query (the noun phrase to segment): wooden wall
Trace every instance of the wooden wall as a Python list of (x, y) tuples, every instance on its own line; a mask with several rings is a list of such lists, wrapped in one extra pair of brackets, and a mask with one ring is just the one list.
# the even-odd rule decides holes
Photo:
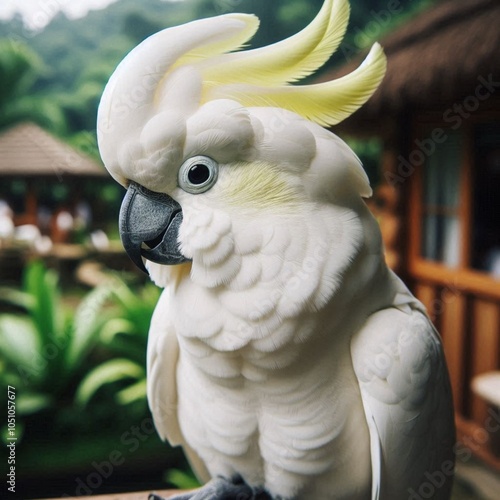
[(500, 297), (498, 297), (498, 287), (491, 285), (491, 294), (475, 290), (470, 287), (461, 287), (458, 278), (455, 284), (440, 281), (437, 273), (434, 280), (424, 279), (416, 279), (413, 288), (414, 292), (427, 308), (430, 316), (441, 335), (450, 376), (457, 418), (458, 436), (470, 449), (500, 471), (500, 457), (496, 441), (500, 436), (498, 431), (493, 434), (487, 430), (500, 426), (500, 422), (491, 422), (495, 415), (500, 418), (500, 413), (491, 408), (485, 401), (473, 393), (471, 384), (474, 377), (483, 373), (500, 370)]
[[(486, 462), (500, 471), (500, 430), (494, 436), (487, 428), (500, 429), (500, 409), (493, 410), (483, 400), (473, 393), (471, 383), (475, 376), (492, 371), (500, 371), (500, 281), (464, 266), (459, 269), (448, 268), (441, 264), (424, 260), (420, 255), (421, 203), (421, 171), (417, 170), (408, 181), (399, 186), (390, 186), (386, 181), (376, 190), (374, 200), (368, 204), (380, 222), (386, 248), (387, 263), (408, 283), (413, 293), (424, 303), (432, 320), (441, 334), (449, 371), (455, 404), (458, 442)], [(397, 173), (398, 155), (402, 149), (401, 140), (396, 139), (386, 142), (381, 168), (384, 174)]]

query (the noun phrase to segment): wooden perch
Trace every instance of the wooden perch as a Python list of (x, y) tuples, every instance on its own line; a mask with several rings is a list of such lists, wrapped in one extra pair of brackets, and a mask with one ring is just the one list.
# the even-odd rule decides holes
[[(92, 500), (147, 500), (149, 494), (153, 492), (158, 494), (163, 497), (168, 498), (173, 495), (183, 493), (182, 491), (172, 490), (165, 490), (159, 491), (153, 490), (155, 491), (148, 491), (129, 493), (118, 493), (106, 495), (92, 496)], [(53, 499), (47, 499), (50, 500), (61, 500), (55, 498)], [(72, 497), (75, 498), (84, 498), (82, 497)], [(185, 492), (189, 490), (185, 490)]]

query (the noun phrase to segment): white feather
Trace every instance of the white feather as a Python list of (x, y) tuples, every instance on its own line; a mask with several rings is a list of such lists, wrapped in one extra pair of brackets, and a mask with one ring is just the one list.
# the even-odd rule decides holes
[(441, 488), (435, 488), (432, 499), (449, 499), (452, 478), (449, 471), (453, 469), (453, 458), (454, 431), (450, 390), (441, 346), (436, 333), (422, 310), (422, 306), (407, 292), (406, 297), (411, 310), (407, 313), (394, 308), (385, 309), (372, 315), (361, 330), (353, 337), (352, 352), (354, 367), (359, 380), (365, 411), (370, 427), (374, 477), (373, 496), (378, 491), (381, 498), (407, 498), (436, 474), (443, 477)]
[[(137, 182), (151, 190), (168, 194), (182, 206), (183, 219), (178, 236), (179, 251), (192, 262), (173, 268), (147, 262), (152, 279), (165, 288), (153, 317), (148, 348), (148, 398), (159, 434), (174, 444), (181, 444), (200, 478), (241, 476), (250, 486), (266, 488), (273, 497), (289, 500), (332, 499), (396, 499), (410, 497), (409, 487), (417, 490), (426, 477), (452, 458), (453, 422), (449, 385), (439, 340), (417, 301), (385, 265), (380, 229), (361, 199), (371, 195), (370, 184), (358, 158), (340, 138), (303, 118), (310, 117), (321, 123), (339, 120), (367, 99), (383, 76), (386, 61), (379, 45), (374, 46), (364, 66), (343, 80), (318, 86), (277, 88), (309, 73), (325, 60), (340, 40), (347, 21), (348, 8), (345, 0), (327, 0), (317, 19), (299, 35), (275, 46), (240, 54), (225, 54), (240, 47), (256, 31), (258, 20), (248, 15), (222, 16), (163, 31), (140, 44), (117, 69), (106, 88), (99, 110), (98, 141), (106, 167), (120, 183)], [(194, 195), (178, 187), (178, 170), (184, 161), (201, 154), (218, 163), (218, 181), (208, 191)], [(449, 477), (434, 498), (447, 498), (451, 482)]]

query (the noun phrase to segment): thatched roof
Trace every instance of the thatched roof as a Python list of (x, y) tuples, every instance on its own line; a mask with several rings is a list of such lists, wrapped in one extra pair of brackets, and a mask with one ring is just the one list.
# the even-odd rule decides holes
[(103, 167), (53, 136), (36, 125), (31, 123), (22, 123), (0, 134), (0, 176), (82, 176), (101, 177), (107, 175)]
[[(388, 67), (386, 76), (381, 86), (367, 104), (350, 119), (346, 121), (347, 128), (351, 128), (352, 124), (363, 127), (363, 122), (394, 116), (406, 109), (438, 109), (474, 94), (480, 76), (487, 78), (491, 73), (494, 81), (500, 81), (500, 2), (496, 0), (447, 0), (426, 11), (380, 41), (388, 57)], [(324, 75), (320, 80), (328, 80), (350, 72), (359, 64), (361, 58), (337, 70)]]

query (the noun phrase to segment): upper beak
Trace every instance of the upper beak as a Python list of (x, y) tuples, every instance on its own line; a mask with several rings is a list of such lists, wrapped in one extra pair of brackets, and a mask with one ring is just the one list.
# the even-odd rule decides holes
[(124, 248), (134, 263), (143, 271), (147, 273), (142, 257), (154, 262), (162, 264), (179, 264), (189, 260), (181, 254), (178, 245), (178, 231), (183, 218), (181, 206), (167, 194), (153, 192), (136, 183), (131, 182), (121, 206), (119, 220), (119, 230)]

